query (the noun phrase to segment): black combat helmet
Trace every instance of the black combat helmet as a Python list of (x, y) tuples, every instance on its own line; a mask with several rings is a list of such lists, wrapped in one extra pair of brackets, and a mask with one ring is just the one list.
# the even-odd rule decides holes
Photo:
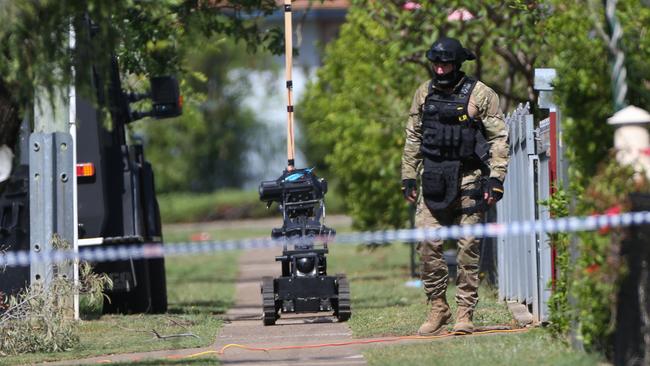
[(434, 73), (435, 85), (443, 87), (447, 87), (455, 85), (464, 74), (460, 70), (461, 66), (464, 61), (476, 59), (476, 56), (470, 51), (462, 46), (462, 44), (457, 39), (445, 37), (443, 36), (433, 43), (430, 49), (427, 51), (426, 56), (431, 62), (435, 62), (450, 63), (454, 64), (454, 70), (448, 74), (440, 75)]

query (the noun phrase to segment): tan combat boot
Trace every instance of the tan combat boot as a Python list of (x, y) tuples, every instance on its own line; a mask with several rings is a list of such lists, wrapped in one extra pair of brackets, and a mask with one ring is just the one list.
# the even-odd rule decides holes
[(418, 330), (418, 335), (427, 336), (439, 334), (444, 328), (451, 318), (452, 315), (445, 297), (441, 298), (431, 299), (430, 302), (431, 308), (427, 317), (427, 320), (422, 324)]
[(456, 333), (469, 334), (474, 332), (474, 326), (472, 321), (473, 315), (473, 309), (468, 307), (459, 306), (457, 310), (456, 322), (453, 328), (453, 332)]

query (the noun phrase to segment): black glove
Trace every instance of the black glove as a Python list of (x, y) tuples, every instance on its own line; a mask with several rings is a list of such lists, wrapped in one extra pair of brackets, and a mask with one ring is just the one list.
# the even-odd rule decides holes
[(406, 179), (402, 180), (402, 192), (404, 196), (404, 197), (408, 199), (411, 195), (413, 191), (417, 190), (416, 179)]
[(485, 199), (493, 198), (495, 201), (499, 201), (503, 197), (504, 189), (503, 185), (499, 179), (495, 178), (489, 178), (486, 184), (485, 191)]

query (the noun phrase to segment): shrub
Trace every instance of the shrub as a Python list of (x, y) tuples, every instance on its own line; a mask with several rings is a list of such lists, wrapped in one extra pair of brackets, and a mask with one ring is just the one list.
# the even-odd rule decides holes
[(80, 283), (77, 288), (70, 280), (57, 276), (52, 280), (49, 286), (33, 285), (14, 296), (3, 295), (0, 300), (0, 354), (17, 354), (35, 352), (57, 352), (69, 350), (79, 343), (79, 336), (77, 330), (78, 323), (73, 319), (72, 308), (72, 299), (76, 290), (81, 294), (85, 294), (86, 301), (92, 305), (102, 301), (102, 290), (106, 287), (112, 287), (112, 281), (105, 275), (94, 274), (89, 263), (82, 262), (79, 267), (80, 276)]
[[(550, 243), (556, 254), (555, 261), (556, 274), (554, 283), (547, 284), (553, 288), (553, 292), (549, 300), (549, 307), (550, 313), (549, 318), (551, 331), (556, 335), (564, 336), (569, 333), (571, 322), (573, 318), (572, 310), (568, 300), (568, 293), (571, 280), (570, 254), (569, 250), (570, 236), (566, 233), (554, 233), (549, 235)], [(558, 189), (548, 201), (541, 203), (549, 206), (551, 217), (555, 218), (568, 216), (568, 211), (569, 205), (567, 193), (564, 189)]]
[[(610, 355), (612, 350), (612, 334), (615, 327), (615, 313), (619, 283), (626, 273), (626, 264), (621, 258), (621, 244), (625, 231), (621, 229), (612, 230), (602, 229), (595, 232), (582, 232), (578, 234), (577, 250), (578, 254), (574, 264), (570, 262), (569, 237), (565, 234), (556, 234), (551, 237), (557, 253), (556, 262), (556, 279), (554, 292), (549, 303), (551, 328), (556, 334), (566, 336), (573, 321), (577, 324), (578, 332), (587, 350)], [(579, 194), (583, 199), (577, 203), (576, 211), (577, 215), (605, 214), (609, 212), (630, 210), (628, 195), (632, 192), (648, 192), (650, 187), (643, 176), (635, 175), (632, 167), (619, 165), (612, 154), (600, 167), (587, 188)], [(565, 192), (560, 191), (549, 202), (552, 212), (558, 216), (566, 216), (568, 204)], [(573, 304), (568, 299), (569, 295), (574, 296)]]
[(31, 286), (16, 296), (9, 297), (6, 301), (8, 308), (0, 317), (0, 326), (3, 330), (0, 340), (0, 351), (6, 354), (16, 354), (34, 352), (57, 352), (71, 349), (79, 340), (76, 330), (76, 322), (71, 320), (70, 299), (72, 299), (73, 288), (69, 281), (61, 278), (55, 278), (48, 287), (38, 286)]

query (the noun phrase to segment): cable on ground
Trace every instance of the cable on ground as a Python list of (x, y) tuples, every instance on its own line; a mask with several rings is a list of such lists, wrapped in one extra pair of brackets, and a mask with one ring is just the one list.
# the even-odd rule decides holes
[(402, 336), (382, 338), (353, 340), (344, 342), (328, 343), (301, 345), (295, 345), (268, 347), (256, 347), (238, 344), (227, 344), (217, 351), (213, 350), (201, 352), (183, 357), (181, 358), (193, 358), (211, 354), (224, 355), (226, 350), (230, 348), (237, 348), (250, 351), (261, 351), (266, 352), (286, 350), (332, 347), (336, 347), (354, 345), (362, 345), (366, 344), (396, 342), (403, 340), (430, 340), (453, 337), (462, 336), (478, 335), (500, 333), (520, 333), (528, 331), (527, 327), (518, 329), (506, 329), (478, 331), (468, 334), (460, 332), (452, 332), (440, 335), (426, 336), (412, 335), (414, 336)]

